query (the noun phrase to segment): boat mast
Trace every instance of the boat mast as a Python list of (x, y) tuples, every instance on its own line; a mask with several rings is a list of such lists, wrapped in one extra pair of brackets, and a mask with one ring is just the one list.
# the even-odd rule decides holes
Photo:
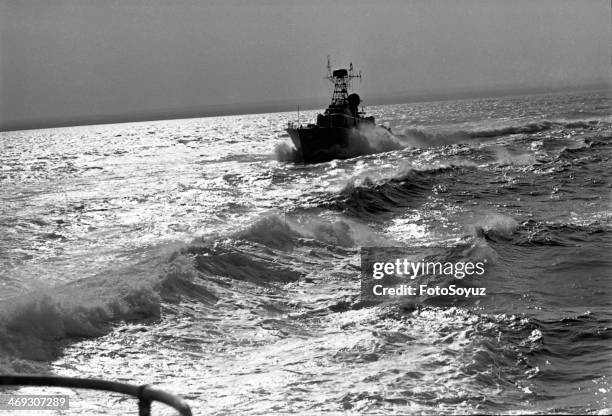
[(350, 63), (349, 70), (343, 69), (332, 70), (329, 55), (327, 58), (327, 70), (328, 74), (325, 78), (334, 84), (334, 89), (331, 102), (331, 106), (336, 106), (343, 107), (347, 105), (348, 92), (351, 87), (351, 82), (353, 78), (361, 78), (361, 71), (357, 75), (354, 71), (352, 62)]

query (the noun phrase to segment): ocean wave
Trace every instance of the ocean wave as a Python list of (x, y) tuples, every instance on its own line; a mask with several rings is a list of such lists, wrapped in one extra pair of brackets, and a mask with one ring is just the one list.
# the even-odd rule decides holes
[(512, 238), (513, 235), (519, 226), (516, 220), (511, 217), (505, 215), (493, 213), (489, 213), (477, 219), (473, 223), (468, 225), (468, 230), (470, 230), (471, 234), (477, 237), (484, 237), (495, 240), (501, 239), (507, 241)]
[(598, 153), (598, 149), (592, 149), (595, 148), (608, 147), (612, 146), (612, 140), (610, 140), (610, 137), (604, 138), (602, 137), (586, 138), (583, 146), (577, 147), (567, 147), (562, 149), (557, 156), (555, 160), (570, 160), (577, 159), (586, 154), (595, 157), (602, 157)]
[(163, 302), (176, 303), (184, 299), (190, 299), (205, 307), (212, 307), (229, 293), (234, 293), (233, 282), (244, 282), (249, 285), (239, 290), (246, 290), (245, 310), (256, 304), (274, 304), (274, 300), (268, 300), (256, 290), (256, 286), (278, 287), (298, 280), (312, 271), (300, 264), (306, 259), (331, 267), (336, 259), (355, 254), (361, 245), (390, 243), (366, 226), (349, 219), (324, 219), (308, 215), (295, 216), (269, 213), (255, 220), (247, 227), (228, 234), (199, 238), (188, 244), (169, 247), (164, 246), (159, 253), (133, 267), (113, 270), (72, 283), (35, 291), (2, 301), (0, 305), (0, 365), (3, 370), (9, 371), (31, 367), (33, 372), (38, 367), (31, 363), (48, 361), (56, 358), (67, 340), (102, 336), (112, 329), (113, 325), (122, 321), (158, 319)]
[(183, 252), (192, 255), (196, 271), (206, 277), (221, 277), (258, 284), (268, 285), (276, 282), (285, 283), (297, 281), (302, 276), (299, 271), (278, 262), (275, 256), (269, 254), (267, 255), (237, 244), (226, 243), (228, 244), (217, 244), (213, 246), (205, 245), (191, 245)]
[(609, 124), (601, 120), (596, 120), (590, 119), (588, 120), (544, 120), (522, 124), (490, 129), (475, 130), (466, 132), (471, 138), (487, 138), (518, 134), (532, 134), (550, 130), (555, 128), (570, 129), (588, 129), (596, 127), (604, 123)]
[(397, 135), (403, 144), (415, 147), (425, 147), (440, 146), (464, 143), (468, 143), (475, 140), (490, 139), (505, 136), (519, 134), (533, 134), (551, 130), (555, 128), (564, 129), (590, 129), (595, 128), (606, 122), (601, 120), (542, 120), (542, 121), (485, 129), (446, 131), (433, 132), (420, 128), (405, 128), (399, 131)]
[(559, 223), (530, 220), (523, 222), (520, 226), (520, 231), (515, 237), (513, 242), (518, 245), (549, 246), (566, 246), (570, 247), (575, 246), (582, 242), (593, 242), (599, 236), (603, 243), (612, 231), (610, 225), (596, 221), (589, 224)]
[(535, 154), (531, 152), (512, 153), (507, 149), (503, 147), (494, 147), (491, 149), (493, 152), (493, 163), (497, 165), (504, 166), (512, 165), (513, 166), (527, 166), (536, 164), (538, 161)]
[(433, 132), (418, 128), (406, 128), (398, 131), (397, 136), (407, 145), (418, 148), (423, 147), (429, 147), (450, 145), (455, 144), (469, 142), (471, 138), (469, 134), (463, 131), (437, 132)]
[(468, 135), (472, 138), (490, 138), (516, 134), (531, 134), (549, 130), (555, 127), (555, 126), (562, 127), (564, 124), (546, 120), (543, 121), (497, 128), (477, 130), (468, 132)]
[(173, 300), (188, 297), (210, 304), (220, 297), (235, 282), (244, 282), (255, 286), (278, 287), (298, 280), (313, 273), (307, 265), (319, 264), (322, 269), (333, 268), (336, 259), (356, 255), (358, 248), (364, 245), (387, 245), (391, 242), (364, 225), (352, 220), (343, 218), (325, 219), (310, 215), (293, 216), (276, 213), (267, 213), (256, 219), (249, 225), (230, 234), (199, 238), (177, 250), (171, 255), (162, 280), (162, 299)]
[(573, 247), (582, 242), (591, 242), (601, 240), (602, 243), (606, 241), (612, 229), (609, 223), (597, 220), (586, 223), (558, 222), (550, 222), (531, 219), (519, 223), (514, 219), (505, 215), (489, 213), (475, 220), (466, 226), (472, 236), (496, 243), (503, 243), (518, 246), (564, 246)]
[(372, 218), (384, 213), (389, 213), (406, 208), (415, 206), (421, 203), (424, 196), (431, 191), (436, 176), (466, 168), (470, 168), (474, 164), (460, 165), (441, 165), (422, 168), (403, 168), (399, 174), (391, 178), (387, 178), (377, 181), (373, 180), (368, 177), (359, 177), (351, 179), (340, 192), (331, 202), (322, 204), (327, 208), (333, 208), (360, 218)]
[[(396, 304), (336, 314), (337, 323), (343, 330), (343, 336), (348, 337), (353, 333), (361, 335), (350, 338), (351, 343), (340, 349), (331, 357), (332, 363), (350, 367), (367, 363), (368, 374), (386, 387), (383, 391), (376, 392), (351, 389), (339, 399), (344, 409), (373, 412), (398, 410), (393, 406), (410, 404), (412, 409), (432, 409), (454, 412), (459, 408), (468, 413), (477, 409), (503, 409), (503, 395), (516, 395), (526, 388), (535, 388), (530, 376), (539, 371), (531, 356), (541, 349), (542, 343), (533, 336), (539, 331), (538, 324), (523, 316), (493, 315), (481, 314), (458, 307), (443, 308), (432, 306), (421, 306), (408, 310)], [(395, 365), (390, 373), (387, 363), (397, 364), (397, 357), (404, 357), (402, 366)], [(438, 383), (441, 376), (448, 380), (442, 388)], [(362, 335), (360, 328), (377, 328)], [(483, 392), (492, 397), (483, 403)]]
[[(41, 289), (16, 297), (4, 300), (0, 306), (0, 354), (4, 359), (5, 363), (22, 360), (43, 361), (53, 359), (60, 351), (61, 343), (64, 339), (94, 337), (105, 334), (110, 328), (111, 323), (119, 321), (148, 319), (159, 317), (160, 311), (160, 298), (156, 287), (158, 281), (132, 270), (109, 278), (101, 276), (45, 290)], [(12, 365), (2, 370), (8, 371), (17, 369)], [(7, 362), (6, 357), (12, 357)]]

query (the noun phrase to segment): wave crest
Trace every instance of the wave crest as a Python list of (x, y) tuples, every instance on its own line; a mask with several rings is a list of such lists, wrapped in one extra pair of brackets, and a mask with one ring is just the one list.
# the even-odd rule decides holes
[(113, 321), (160, 317), (160, 298), (157, 292), (155, 280), (144, 277), (140, 279), (123, 279), (124, 275), (110, 279), (101, 278), (102, 282), (97, 282), (93, 279), (87, 279), (71, 284), (46, 290), (36, 291), (4, 301), (2, 305), (2, 317), (0, 321), (0, 351), (3, 356), (10, 356), (14, 358), (40, 361), (54, 358), (59, 352), (59, 341), (68, 338), (80, 338), (100, 336), (107, 332)]

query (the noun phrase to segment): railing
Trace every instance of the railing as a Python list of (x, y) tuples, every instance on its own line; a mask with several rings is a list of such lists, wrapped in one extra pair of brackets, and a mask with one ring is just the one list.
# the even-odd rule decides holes
[(0, 386), (46, 386), (71, 388), (101, 390), (135, 396), (138, 400), (139, 416), (150, 416), (151, 408), (151, 402), (156, 401), (161, 402), (176, 409), (181, 416), (192, 416), (191, 410), (188, 404), (181, 398), (173, 394), (152, 388), (148, 385), (134, 385), (97, 379), (87, 379), (55, 376), (33, 375), (0, 375)]

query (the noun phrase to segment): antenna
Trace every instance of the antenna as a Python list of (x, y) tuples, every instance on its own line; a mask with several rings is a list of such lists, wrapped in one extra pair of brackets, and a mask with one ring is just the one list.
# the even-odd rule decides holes
[(334, 70), (332, 71), (330, 59), (328, 54), (327, 61), (327, 68), (328, 74), (325, 78), (334, 84), (334, 90), (332, 97), (331, 104), (334, 106), (346, 106), (347, 100), (351, 86), (351, 82), (353, 78), (361, 78), (361, 71), (357, 74), (354, 69), (352, 62), (350, 62), (348, 70), (343, 68)]

